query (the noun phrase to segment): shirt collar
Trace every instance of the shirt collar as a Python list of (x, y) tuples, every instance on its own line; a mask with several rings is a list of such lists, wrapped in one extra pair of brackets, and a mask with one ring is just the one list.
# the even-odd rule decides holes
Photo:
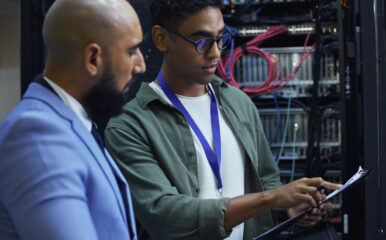
[(62, 88), (51, 80), (44, 76), (43, 77), (52, 88), (62, 101), (74, 112), (88, 130), (91, 131), (92, 125), (92, 123), (88, 116), (88, 115), (83, 106), (74, 98), (70, 95)]

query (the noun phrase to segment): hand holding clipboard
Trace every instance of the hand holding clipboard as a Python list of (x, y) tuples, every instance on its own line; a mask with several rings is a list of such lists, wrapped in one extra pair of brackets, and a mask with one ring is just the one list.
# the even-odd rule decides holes
[[(358, 170), (340, 189), (336, 190), (327, 196), (326, 198), (315, 205), (308, 208), (294, 217), (287, 220), (278, 225), (264, 233), (252, 239), (255, 240), (260, 240), (271, 239), (276, 235), (279, 233), (292, 225), (302, 218), (305, 215), (309, 213), (315, 208), (319, 207), (322, 204), (328, 201), (337, 195), (348, 189), (357, 183), (364, 179), (370, 174), (372, 169), (364, 170), (360, 166)], [(321, 189), (324, 187), (318, 187)]]

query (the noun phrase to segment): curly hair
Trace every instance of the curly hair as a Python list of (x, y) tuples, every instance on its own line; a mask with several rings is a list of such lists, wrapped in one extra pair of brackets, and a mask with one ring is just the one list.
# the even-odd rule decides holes
[(222, 0), (152, 0), (150, 9), (151, 13), (152, 22), (152, 26), (157, 25), (164, 27), (177, 28), (180, 23), (189, 16), (209, 6), (221, 8), (223, 7)]

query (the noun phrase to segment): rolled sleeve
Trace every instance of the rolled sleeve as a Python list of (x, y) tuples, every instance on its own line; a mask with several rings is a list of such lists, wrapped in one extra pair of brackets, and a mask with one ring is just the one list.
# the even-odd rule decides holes
[(223, 239), (227, 237), (231, 234), (231, 231), (226, 231), (224, 227), (224, 218), (229, 202), (230, 198), (224, 198), (220, 200), (202, 200), (199, 209), (199, 222), (200, 234), (202, 237), (202, 239)]

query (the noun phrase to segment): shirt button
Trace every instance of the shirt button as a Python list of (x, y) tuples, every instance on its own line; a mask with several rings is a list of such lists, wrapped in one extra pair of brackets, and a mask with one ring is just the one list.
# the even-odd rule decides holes
[(185, 122), (183, 117), (179, 117), (178, 116), (177, 121), (179, 124), (184, 124), (184, 122)]
[(191, 157), (195, 154), (192, 152), (188, 152), (188, 156)]

